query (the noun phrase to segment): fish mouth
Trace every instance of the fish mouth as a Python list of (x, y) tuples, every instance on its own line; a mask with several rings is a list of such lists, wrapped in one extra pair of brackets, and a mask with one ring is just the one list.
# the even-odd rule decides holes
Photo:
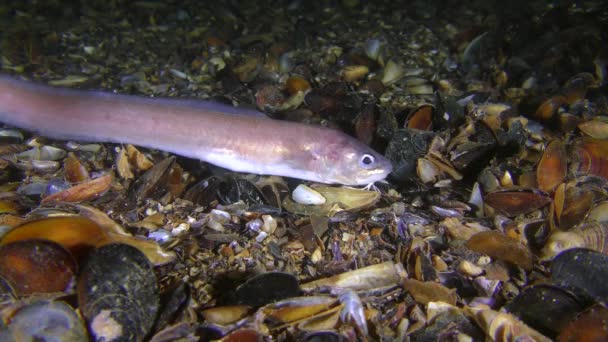
[(381, 167), (370, 170), (366, 170), (363, 176), (356, 178), (357, 185), (367, 185), (371, 183), (385, 179), (392, 171), (392, 165), (388, 165), (385, 167)]

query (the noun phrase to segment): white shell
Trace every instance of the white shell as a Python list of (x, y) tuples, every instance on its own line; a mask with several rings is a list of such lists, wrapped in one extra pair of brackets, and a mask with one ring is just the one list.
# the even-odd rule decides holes
[(301, 184), (296, 187), (297, 188), (293, 191), (292, 196), (293, 200), (298, 203), (308, 205), (320, 205), (325, 204), (326, 200), (320, 193), (305, 185)]

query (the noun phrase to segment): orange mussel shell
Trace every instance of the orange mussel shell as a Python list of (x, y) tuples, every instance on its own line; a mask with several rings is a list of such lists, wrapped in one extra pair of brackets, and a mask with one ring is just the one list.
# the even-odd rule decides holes
[(74, 284), (74, 280), (77, 270), (77, 264), (73, 257), (65, 248), (54, 242), (45, 240), (25, 240), (10, 243), (0, 247), (0, 275), (9, 281), (18, 295), (28, 295), (36, 293), (46, 293), (67, 291)]
[(575, 174), (579, 175), (584, 174), (590, 174), (600, 176), (608, 179), (608, 140), (601, 140), (590, 138), (583, 138), (574, 142), (572, 152), (574, 159), (572, 164), (572, 168)]
[(533, 189), (522, 189), (520, 190), (502, 190), (489, 193), (484, 196), (485, 203), (487, 204), (503, 215), (510, 217), (528, 213), (541, 208), (550, 203), (551, 201), (550, 197), (544, 192)]
[(567, 173), (567, 161), (565, 148), (560, 140), (552, 140), (547, 146), (539, 163), (537, 170), (537, 182), (540, 189), (544, 191), (552, 191), (561, 183), (562, 183)]
[(108, 237), (99, 225), (86, 217), (78, 216), (64, 216), (60, 217), (53, 217), (30, 221), (13, 228), (0, 239), (0, 247), (12, 242), (36, 239), (42, 239), (55, 242), (67, 249), (78, 259), (94, 247), (108, 241)]

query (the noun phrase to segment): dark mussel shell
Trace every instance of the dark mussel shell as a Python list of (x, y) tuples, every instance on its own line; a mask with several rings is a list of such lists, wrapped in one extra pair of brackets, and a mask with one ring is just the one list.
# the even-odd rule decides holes
[(141, 341), (148, 335), (155, 321), (159, 307), (159, 290), (157, 281), (152, 265), (141, 251), (136, 248), (125, 244), (110, 244), (101, 247), (91, 253), (84, 265), (78, 281), (78, 299), (81, 311), (88, 322), (96, 341), (113, 340), (125, 341), (130, 340)]
[(580, 312), (586, 307), (577, 297), (568, 291), (559, 287), (551, 285), (535, 285), (525, 289), (510, 302), (505, 307), (506, 310), (516, 315), (531, 327), (537, 330), (547, 336), (553, 338)]
[(608, 256), (599, 252), (593, 250), (581, 248), (574, 248), (565, 251), (557, 255), (554, 259), (551, 265), (551, 278), (554, 284), (568, 289), (581, 298), (593, 301), (606, 303), (608, 300), (608, 270)]

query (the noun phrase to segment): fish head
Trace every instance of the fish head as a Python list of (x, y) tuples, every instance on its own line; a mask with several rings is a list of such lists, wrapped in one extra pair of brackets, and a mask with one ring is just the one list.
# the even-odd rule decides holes
[(351, 137), (341, 133), (334, 143), (319, 143), (316, 149), (315, 157), (318, 162), (317, 174), (321, 182), (348, 185), (367, 185), (385, 179), (392, 171), (392, 165), (391, 161), (361, 142)]

